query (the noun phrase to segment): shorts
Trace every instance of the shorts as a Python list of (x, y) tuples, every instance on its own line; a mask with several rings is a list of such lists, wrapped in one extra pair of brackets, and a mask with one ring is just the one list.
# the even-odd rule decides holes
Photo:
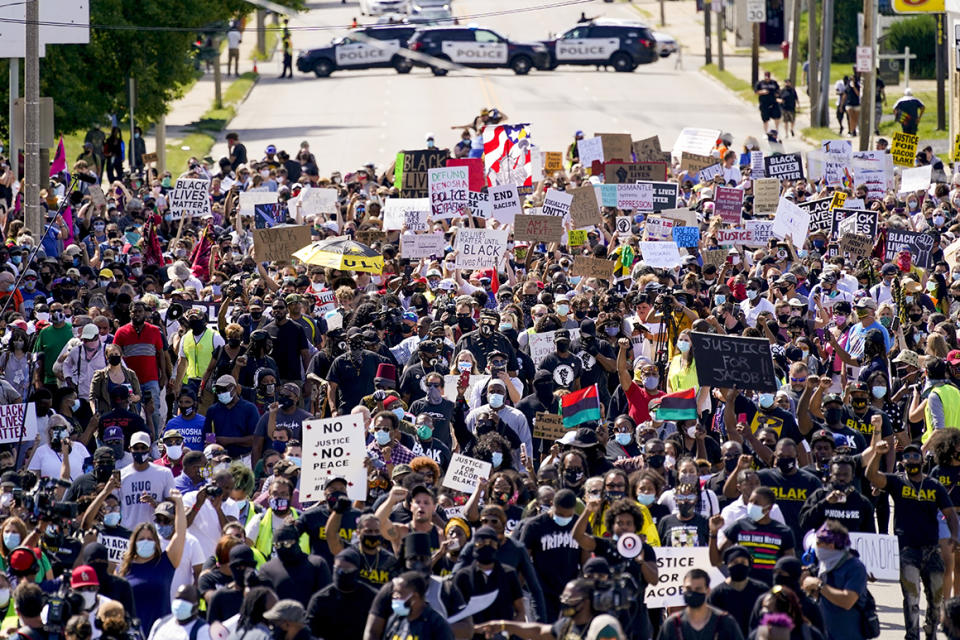
[(782, 111), (783, 123), (795, 123), (795, 110), (789, 110), (784, 108)]
[(845, 109), (848, 114), (853, 115), (857, 115), (859, 114), (860, 106), (858, 105), (846, 105)]
[(768, 106), (761, 106), (760, 109), (762, 121), (766, 122), (771, 119), (775, 119), (776, 120), (781, 118), (781, 111), (778, 104), (775, 103)]
[(949, 527), (944, 516), (942, 512), (938, 512), (938, 539), (942, 540), (951, 538)]

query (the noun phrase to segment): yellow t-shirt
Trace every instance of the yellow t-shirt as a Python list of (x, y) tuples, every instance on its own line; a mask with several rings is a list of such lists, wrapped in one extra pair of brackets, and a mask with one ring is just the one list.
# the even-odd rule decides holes
[(671, 359), (668, 370), (667, 377), (667, 392), (671, 393), (692, 388), (699, 389), (697, 374), (696, 364), (693, 360), (688, 368), (684, 368), (680, 355), (676, 355)]

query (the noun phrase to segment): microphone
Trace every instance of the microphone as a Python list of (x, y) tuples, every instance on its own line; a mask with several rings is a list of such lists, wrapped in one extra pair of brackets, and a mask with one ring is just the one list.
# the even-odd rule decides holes
[(69, 200), (71, 205), (76, 206), (80, 204), (85, 196), (79, 191), (72, 191), (69, 196)]
[(87, 184), (92, 184), (97, 182), (96, 178), (87, 174), (81, 173), (78, 172), (74, 177), (82, 182), (89, 183)]

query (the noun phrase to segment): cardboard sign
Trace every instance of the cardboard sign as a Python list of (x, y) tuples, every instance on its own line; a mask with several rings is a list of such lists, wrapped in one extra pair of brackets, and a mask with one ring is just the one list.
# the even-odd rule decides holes
[(378, 229), (367, 229), (356, 231), (355, 237), (357, 241), (368, 246), (372, 246), (376, 243), (384, 243), (387, 239), (387, 233)]
[(570, 248), (582, 246), (587, 243), (587, 234), (586, 230), (569, 230), (567, 244)]
[(840, 238), (839, 245), (841, 253), (847, 253), (857, 257), (868, 257), (872, 252), (874, 242), (872, 237), (855, 233), (847, 233)]
[(522, 209), (516, 185), (510, 184), (504, 184), (488, 188), (492, 210), (491, 216), (503, 224), (514, 224), (516, 216), (522, 214)]
[(949, 245), (944, 250), (944, 259), (950, 266), (951, 270), (956, 268), (959, 263), (960, 265), (960, 260), (958, 260), (958, 256), (960, 256), (960, 238)]
[(266, 191), (246, 191), (239, 194), (239, 214), (246, 216), (254, 216), (256, 212), (255, 207), (259, 204), (273, 204), (278, 202), (278, 193)]
[(744, 194), (743, 190), (736, 188), (717, 186), (715, 189), (715, 214), (720, 216), (723, 222), (729, 224), (736, 225), (740, 224)]
[(699, 173), (700, 171), (717, 163), (717, 158), (710, 155), (701, 155), (684, 152), (681, 156), (681, 163), (680, 167), (682, 172)]
[(891, 154), (895, 165), (907, 167), (913, 167), (919, 139), (917, 135), (909, 134), (901, 132), (894, 132), (891, 147)]
[(865, 565), (868, 574), (880, 580), (900, 581), (900, 543), (898, 537), (894, 535), (856, 532), (849, 532), (850, 547), (858, 552), (861, 561)]
[(656, 216), (651, 216), (645, 220), (643, 240), (665, 240), (673, 238), (673, 229), (675, 225), (675, 221), (667, 218), (663, 218)]
[(687, 247), (695, 247), (699, 246), (700, 235), (700, 231), (699, 227), (674, 227), (672, 231), (673, 235), (673, 239), (677, 246), (682, 248)]
[(642, 257), (642, 261), (647, 265), (656, 268), (672, 268), (678, 266), (682, 263), (682, 257), (677, 246), (674, 242), (639, 241), (639, 252)]
[(834, 217), (830, 207), (832, 200), (830, 197), (816, 200), (809, 200), (796, 205), (809, 213), (809, 233), (821, 232), (825, 234), (829, 234), (833, 227), (833, 221)]
[(484, 167), (482, 158), (451, 158), (446, 161), (446, 167), (466, 167), (468, 170), (469, 191), (480, 192), (484, 185)]
[[(189, 218), (210, 216), (212, 215), (208, 181), (201, 179), (178, 178), (170, 197), (170, 211), (175, 221), (185, 217)], [(274, 202), (277, 194), (273, 193)]]
[(718, 268), (725, 263), (728, 255), (728, 252), (724, 250), (709, 250), (701, 252), (701, 257), (703, 261), (703, 266), (712, 265)]
[(602, 184), (598, 185), (593, 185), (599, 202), (602, 207), (610, 207), (615, 208), (617, 205), (617, 184)]
[(432, 217), (439, 219), (448, 219), (462, 215), (462, 211), (468, 204), (469, 180), (469, 170), (465, 167), (442, 167), (428, 170), (428, 188)]
[(563, 171), (563, 154), (560, 152), (551, 152), (543, 152), (543, 167), (545, 172), (549, 175), (558, 172)]
[(784, 238), (790, 234), (793, 243), (798, 249), (802, 248), (808, 232), (810, 215), (805, 211), (789, 200), (781, 198), (773, 223), (772, 230), (773, 235), (779, 238)]
[(795, 153), (771, 156), (764, 158), (764, 172), (766, 177), (775, 178), (779, 180), (798, 180), (804, 178), (801, 154)]
[(604, 180), (606, 184), (633, 183), (640, 181), (665, 181), (667, 177), (667, 164), (660, 162), (642, 162), (632, 163), (606, 162), (603, 169)]
[(553, 441), (563, 438), (566, 433), (562, 420), (562, 416), (543, 412), (536, 412), (532, 433), (533, 437)]
[(141, 158), (144, 163), (150, 163), (157, 162), (158, 158), (158, 155), (155, 151), (150, 153), (146, 153), (142, 154)]
[(330, 188), (313, 188), (306, 185), (301, 191), (299, 197), (299, 210), (301, 216), (338, 213), (339, 207), (337, 203), (338, 199), (338, 190)]
[(717, 229), (716, 237), (718, 244), (722, 246), (736, 245), (754, 244), (754, 237), (750, 230), (743, 228), (721, 229)]
[(632, 234), (632, 227), (633, 219), (628, 216), (617, 216), (615, 222), (616, 233), (621, 236), (626, 236)]
[(683, 208), (676, 209), (673, 209), (660, 211), (659, 214), (661, 217), (668, 218), (675, 220), (683, 226), (698, 226), (697, 212), (694, 210)]
[(430, 168), (444, 167), (449, 155), (448, 149), (423, 149), (411, 151), (402, 151), (397, 154), (394, 169), (394, 186), (399, 189), (401, 198), (429, 198), (428, 177)]
[(532, 215), (517, 215), (514, 224), (514, 241), (553, 242), (559, 242), (563, 233), (563, 218), (556, 216)]
[(571, 271), (572, 275), (579, 275), (584, 277), (601, 279), (610, 281), (616, 264), (612, 261), (604, 258), (600, 258), (584, 256), (575, 256)]
[(758, 338), (691, 332), (690, 336), (697, 364), (698, 381), (701, 386), (709, 385), (718, 388), (733, 388), (770, 392), (777, 392), (778, 386), (769, 341), (764, 338)]
[(929, 188), (932, 176), (932, 165), (925, 165), (927, 166), (906, 168), (902, 170), (900, 186), (898, 190), (898, 194), (908, 194), (912, 192), (925, 191)]
[(485, 191), (471, 191), (468, 192), (468, 209), (473, 216), (485, 219), (490, 218), (492, 213), (492, 206), (489, 199), (489, 193)]
[(469, 269), (498, 268), (507, 245), (508, 229), (491, 229), (461, 228), (457, 231), (455, 248), (457, 252), (456, 257), (456, 268), (463, 269)]
[(581, 166), (589, 169), (592, 165), (594, 161), (598, 161), (602, 163), (604, 159), (602, 141), (598, 136), (593, 138), (584, 138), (577, 141), (578, 155)]
[(93, 184), (88, 186), (88, 193), (90, 196), (92, 204), (98, 208), (106, 207), (106, 200), (102, 188), (98, 184)]
[(569, 208), (570, 218), (575, 229), (602, 224), (603, 220), (600, 210), (596, 192), (592, 185), (585, 185), (566, 192), (573, 197)]
[(679, 184), (671, 182), (643, 182), (651, 185), (653, 189), (653, 211), (658, 212), (664, 210), (673, 209), (677, 207), (679, 195)]
[(911, 250), (912, 264), (925, 269), (930, 267), (931, 255), (934, 244), (934, 237), (926, 233), (889, 229), (885, 247), (886, 260), (894, 260), (898, 252), (903, 249)]
[(550, 188), (546, 192), (542, 207), (542, 214), (563, 217), (569, 214), (573, 195)]
[(37, 437), (38, 429), (35, 403), (0, 405), (0, 443), (16, 443), (22, 441), (26, 443), (32, 443)]
[(348, 498), (354, 501), (367, 499), (367, 473), (364, 463), (366, 458), (365, 431), (362, 415), (353, 414), (329, 418), (304, 420), (302, 427), (303, 441), (303, 458), (300, 485), (301, 501), (312, 502), (324, 499), (324, 485), (332, 478), (340, 477), (346, 480)]
[(651, 184), (647, 182), (638, 182), (633, 184), (627, 183), (621, 184), (617, 184), (617, 207), (622, 210), (653, 211), (653, 189)]
[(428, 227), (428, 216), (430, 212), (430, 198), (389, 198), (384, 201), (382, 210), (383, 214), (383, 227), (385, 231), (401, 230), (412, 231), (426, 231)]
[(492, 467), (491, 463), (475, 459), (458, 453), (454, 453), (441, 486), (465, 493), (472, 494), (481, 480), (489, 477)]
[(292, 226), (288, 225), (279, 225), (270, 228), (258, 229), (253, 230), (254, 245), (258, 261), (280, 261), (289, 262), (293, 253), (311, 244), (311, 227), (307, 225)]
[(658, 135), (652, 137), (632, 142), (632, 149), (635, 161), (640, 162), (649, 161), (647, 162), (662, 161), (662, 151)]
[(628, 162), (632, 160), (632, 139), (630, 134), (620, 133), (594, 133), (595, 137), (600, 137), (604, 161), (611, 161), (618, 160)]
[(753, 207), (754, 214), (769, 213), (775, 213), (780, 197), (781, 184), (779, 178), (762, 178), (752, 180), (754, 198)]
[(716, 163), (699, 171), (697, 175), (698, 181), (702, 183), (708, 183), (718, 176), (723, 176), (723, 168), (720, 163)]
[[(657, 583), (646, 587), (644, 602), (648, 608), (659, 608), (683, 606), (683, 580), (687, 572), (692, 568), (702, 568), (710, 574), (710, 585), (721, 584), (725, 578), (719, 570), (710, 563), (708, 547), (682, 546), (662, 546), (656, 548), (658, 575)], [(691, 545), (696, 541), (690, 539)]]
[(431, 234), (424, 234), (404, 233), (401, 237), (401, 242), (400, 255), (405, 258), (410, 259), (428, 258), (436, 256), (442, 256), (447, 243), (443, 235)]

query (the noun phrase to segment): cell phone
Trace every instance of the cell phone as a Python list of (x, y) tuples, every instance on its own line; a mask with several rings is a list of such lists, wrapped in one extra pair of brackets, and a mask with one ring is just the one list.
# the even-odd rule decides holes
[(116, 482), (119, 483), (121, 479), (120, 476), (120, 470), (115, 470), (111, 473)]
[(891, 324), (891, 329), (894, 333), (895, 332), (900, 328), (900, 321), (899, 316), (895, 316)]
[(470, 371), (464, 371), (460, 373), (460, 378), (458, 384), (459, 386), (466, 387), (469, 383), (470, 375)]
[(520, 448), (520, 453), (522, 457), (526, 457), (527, 455), (527, 451), (525, 443), (521, 443)]
[(746, 423), (747, 421), (747, 414), (745, 413), (739, 413), (737, 417), (737, 422), (740, 423)]

